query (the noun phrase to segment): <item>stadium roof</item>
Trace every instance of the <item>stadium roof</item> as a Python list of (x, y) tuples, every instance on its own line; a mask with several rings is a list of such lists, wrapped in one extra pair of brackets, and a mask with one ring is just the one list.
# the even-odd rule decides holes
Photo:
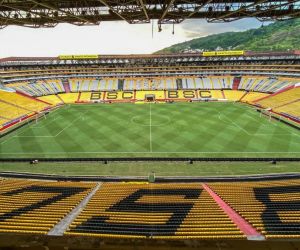
[(261, 20), (281, 20), (291, 18), (295, 18), (300, 16), (300, 1), (288, 0), (281, 1), (271, 0), (190, 0), (170, 0), (166, 1), (160, 0), (64, 0), (0, 0), (0, 27), (5, 27), (9, 25), (15, 25), (33, 27), (53, 27), (59, 23), (69, 23), (77, 25), (97, 25), (102, 21), (124, 20), (131, 24), (138, 23), (146, 23), (153, 19), (158, 19), (159, 26), (166, 23), (179, 23), (190, 18), (204, 18), (211, 22), (224, 22), (231, 21), (246, 17), (255, 17)]

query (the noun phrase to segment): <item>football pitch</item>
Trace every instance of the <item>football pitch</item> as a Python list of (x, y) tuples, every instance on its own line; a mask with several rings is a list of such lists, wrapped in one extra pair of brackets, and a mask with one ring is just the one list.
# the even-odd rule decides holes
[(260, 115), (257, 111), (243, 104), (235, 103), (201, 102), (203, 103), (141, 104), (94, 104), (65, 106), (5, 136), (0, 139), (0, 158), (64, 157), (199, 157), (299, 157), (300, 151), (300, 134), (298, 130), (287, 125)]

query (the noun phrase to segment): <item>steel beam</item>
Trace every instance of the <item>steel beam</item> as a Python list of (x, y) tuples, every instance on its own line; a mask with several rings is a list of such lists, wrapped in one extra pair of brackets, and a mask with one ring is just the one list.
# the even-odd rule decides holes
[[(16, 25), (36, 27), (52, 27), (59, 23), (69, 23), (79, 25), (96, 25), (103, 21), (111, 21), (124, 20), (131, 24), (148, 22), (152, 19), (158, 19), (158, 24), (169, 23), (179, 23), (189, 18), (207, 19), (209, 21), (218, 21), (225, 22), (247, 17), (255, 17), (261, 20), (271, 20), (293, 18), (300, 16), (300, 1), (292, 0), (166, 0), (82, 0), (12, 0), (0, 0), (0, 27), (11, 25)], [(293, 8), (287, 7), (293, 3)], [(231, 6), (230, 10), (224, 6)], [(260, 5), (260, 9), (255, 7)]]
[(160, 23), (161, 25), (162, 21), (168, 13), (169, 10), (173, 4), (174, 4), (175, 0), (170, 0), (168, 4), (164, 10), (164, 13), (163, 11), (162, 15), (158, 21), (159, 25)]
[(145, 4), (143, 0), (137, 0), (143, 10), (144, 14), (145, 14), (146, 20), (150, 21), (150, 18), (149, 18), (147, 10)]
[(77, 16), (67, 11), (65, 11), (61, 9), (57, 8), (45, 3), (36, 1), (37, 0), (28, 0), (40, 6), (42, 6), (49, 9), (54, 10), (58, 12), (60, 12), (73, 17), (79, 20), (84, 23), (92, 23), (96, 25), (100, 23), (94, 22), (92, 21), (82, 17)]

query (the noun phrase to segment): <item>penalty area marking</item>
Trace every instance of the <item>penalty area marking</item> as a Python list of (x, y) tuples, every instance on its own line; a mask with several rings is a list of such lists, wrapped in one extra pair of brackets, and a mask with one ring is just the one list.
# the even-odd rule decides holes
[[(268, 136), (272, 135), (276, 136), (285, 135), (294, 135), (300, 137), (300, 135), (296, 134), (292, 132), (288, 133), (250, 133), (245, 129), (236, 123), (231, 119), (227, 117), (225, 117), (227, 120), (231, 122), (234, 126), (238, 128), (244, 132), (248, 135), (253, 136)], [(223, 119), (221, 117), (222, 114), (219, 111), (218, 113), (219, 113), (218, 119), (224, 122), (227, 122), (223, 120), (225, 119)], [(261, 124), (264, 126), (267, 126), (263, 124)], [(278, 126), (277, 124), (274, 126)]]
[[(47, 121), (47, 125), (51, 124), (53, 122), (62, 118), (64, 118), (58, 115), (53, 119), (50, 119), (50, 121)], [(35, 123), (37, 124), (35, 124), (30, 127), (34, 128), (38, 128), (37, 129), (41, 128), (45, 128), (45, 125), (40, 126), (42, 125)], [(40, 123), (39, 121), (38, 123)]]
[[(69, 125), (64, 128), (57, 133), (56, 135), (52, 136), (22, 136), (16, 135), (11, 138), (56, 138), (58, 136), (64, 131), (76, 122), (77, 120), (82, 119), (83, 119), (83, 115), (87, 113), (89, 111), (85, 111), (87, 112), (82, 113), (79, 117), (75, 119), (71, 122), (70, 121)], [(22, 134), (21, 132), (20, 134)]]

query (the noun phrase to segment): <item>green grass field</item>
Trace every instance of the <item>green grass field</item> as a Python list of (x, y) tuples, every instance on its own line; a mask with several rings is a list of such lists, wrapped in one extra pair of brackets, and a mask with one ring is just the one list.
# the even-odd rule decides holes
[(78, 105), (66, 106), (52, 113), (36, 122), (31, 123), (0, 139), (0, 153), (2, 158), (35, 157), (300, 157), (300, 131), (277, 121), (270, 121), (265, 117), (260, 117), (259, 113), (247, 106), (236, 103), (210, 103), (137, 104)]
[(0, 162), (0, 172), (5, 171), (24, 173), (53, 174), (71, 176), (89, 175), (102, 176), (143, 176), (147, 177), (150, 173), (155, 172), (156, 176), (226, 176), (241, 175), (289, 173), (300, 173), (300, 167), (299, 162), (278, 162), (275, 166), (269, 162), (195, 162), (192, 165), (187, 162), (109, 162), (107, 165), (100, 162), (43, 162), (32, 166), (29, 162), (14, 163)]

